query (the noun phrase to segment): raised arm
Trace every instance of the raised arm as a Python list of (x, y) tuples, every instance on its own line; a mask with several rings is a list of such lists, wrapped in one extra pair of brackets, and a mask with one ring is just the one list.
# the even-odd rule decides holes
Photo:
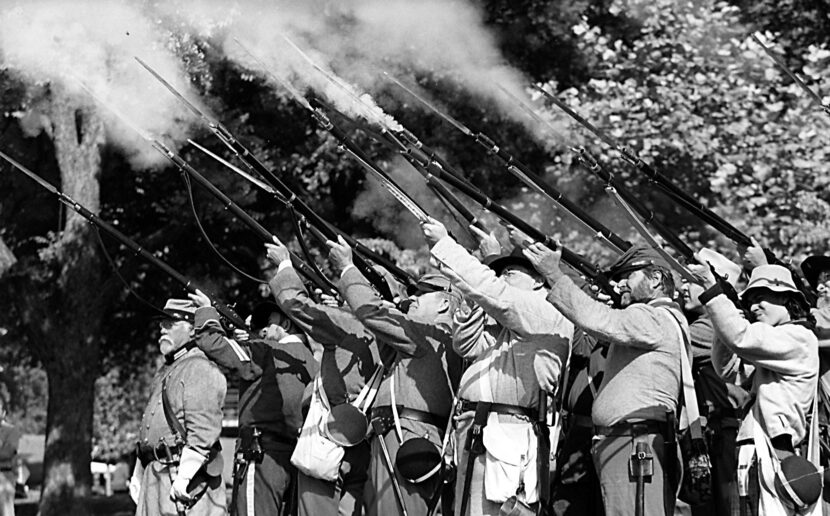
[(303, 332), (316, 341), (327, 344), (336, 345), (348, 338), (364, 340), (368, 346), (373, 339), (372, 335), (351, 311), (323, 305), (312, 300), (296, 271), (289, 260), (280, 262), (277, 274), (272, 278), (269, 284), (276, 301), (280, 307), (299, 327)]
[(375, 337), (379, 347), (388, 346), (405, 355), (415, 357), (423, 355), (430, 346), (425, 337), (434, 333), (435, 327), (425, 322), (414, 321), (395, 308), (386, 304), (375, 291), (365, 277), (353, 266), (344, 271), (339, 282), (338, 287), (340, 293), (355, 315)]
[(248, 349), (232, 339), (228, 339), (219, 321), (219, 314), (214, 308), (208, 306), (197, 309), (195, 316), (195, 335), (194, 339), (197, 346), (211, 361), (224, 368), (229, 370), (244, 380), (252, 381), (261, 376), (263, 370), (256, 364), (252, 360)]
[(664, 310), (640, 303), (633, 304), (623, 309), (614, 309), (590, 297), (572, 282), (568, 277), (561, 274), (552, 286), (547, 299), (566, 317), (575, 324), (600, 340), (643, 349), (655, 349), (666, 344), (667, 339), (675, 340), (676, 332)]
[(706, 310), (711, 318), (719, 340), (741, 358), (761, 367), (784, 374), (798, 374), (803, 372), (809, 348), (807, 341), (812, 336), (810, 331), (799, 325), (788, 324), (775, 326), (760, 322), (750, 323), (725, 295), (711, 289), (700, 296)]
[(486, 325), (487, 317), (484, 311), (479, 305), (475, 305), (469, 313), (465, 314), (460, 310), (453, 316), (453, 327), (452, 338), (453, 348), (458, 355), (464, 358), (469, 359), (477, 357), (495, 345), (497, 336)]
[(485, 312), (502, 325), (523, 337), (527, 337), (556, 330), (569, 333), (568, 338), (572, 336), (574, 326), (557, 311), (553, 309), (546, 303), (540, 302), (539, 297), (507, 284), (503, 278), (498, 277), (491, 268), (483, 264), (450, 237), (444, 235), (431, 249), (432, 256), (441, 264), (442, 270), (448, 269), (453, 273), (447, 275), (454, 283), (458, 277), (469, 287), (465, 292), (468, 298), (474, 301), (483, 308)]

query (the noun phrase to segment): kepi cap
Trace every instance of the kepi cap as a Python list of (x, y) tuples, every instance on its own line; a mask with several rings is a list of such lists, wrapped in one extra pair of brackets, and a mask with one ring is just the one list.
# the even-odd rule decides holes
[(166, 301), (163, 311), (167, 318), (178, 320), (182, 320), (193, 323), (197, 307), (193, 301), (189, 299), (179, 299), (171, 298)]
[(636, 244), (630, 248), (617, 259), (611, 266), (608, 271), (609, 279), (618, 280), (624, 275), (629, 273), (652, 265), (664, 268), (670, 271), (670, 266), (660, 253), (652, 247), (640, 244)]
[(378, 264), (374, 264), (373, 269), (380, 274), (394, 297), (404, 298), (407, 297), (407, 287), (402, 283), (386, 268)]

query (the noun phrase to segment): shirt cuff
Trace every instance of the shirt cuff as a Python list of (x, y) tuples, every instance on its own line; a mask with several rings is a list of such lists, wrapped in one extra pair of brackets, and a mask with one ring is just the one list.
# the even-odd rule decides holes
[(283, 260), (279, 263), (277, 270), (277, 273), (281, 272), (286, 269), (289, 268), (293, 268), (293, 264), (290, 258), (289, 259)]
[(712, 299), (724, 293), (721, 284), (717, 283), (706, 290), (697, 297), (700, 303), (704, 305), (708, 304)]
[(341, 280), (346, 273), (346, 272), (353, 268), (357, 268), (356, 267), (354, 264), (350, 264), (342, 270), (340, 274), (340, 276)]

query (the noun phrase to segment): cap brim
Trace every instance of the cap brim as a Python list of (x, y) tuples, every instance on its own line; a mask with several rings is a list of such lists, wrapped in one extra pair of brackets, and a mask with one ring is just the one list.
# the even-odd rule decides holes
[(168, 309), (164, 309), (162, 314), (158, 314), (152, 318), (155, 320), (181, 320), (189, 322), (193, 322), (194, 316), (192, 313), (181, 311)]
[(609, 280), (615, 281), (619, 281), (623, 275), (642, 269), (652, 264), (648, 264), (632, 266), (625, 266), (616, 270), (610, 268), (607, 274)]

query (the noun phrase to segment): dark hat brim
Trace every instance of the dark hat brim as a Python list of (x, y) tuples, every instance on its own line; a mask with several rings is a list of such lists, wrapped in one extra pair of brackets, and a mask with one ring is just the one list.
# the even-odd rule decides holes
[(157, 321), (171, 320), (178, 321), (180, 320), (192, 323), (194, 322), (194, 318), (193, 314), (189, 312), (168, 309), (164, 309), (158, 314), (152, 317)]
[(809, 257), (802, 262), (800, 267), (803, 273), (805, 278), (811, 287), (816, 288), (817, 286), (819, 276), (823, 270), (830, 270), (830, 256), (818, 255), (814, 255)]
[(512, 255), (500, 256), (490, 260), (487, 264), (498, 276), (509, 266), (519, 266), (528, 269), (531, 273), (535, 272), (535, 269), (533, 265), (528, 259), (523, 256), (518, 256), (511, 254)]

